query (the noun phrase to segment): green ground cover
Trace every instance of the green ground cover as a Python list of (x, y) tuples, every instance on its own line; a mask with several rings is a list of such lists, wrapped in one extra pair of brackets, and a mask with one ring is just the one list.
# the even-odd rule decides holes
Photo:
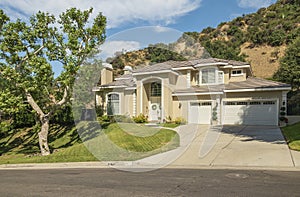
[(300, 151), (300, 122), (298, 123), (284, 127), (282, 129), (283, 134), (285, 137), (290, 148), (290, 149)]
[(168, 129), (151, 128), (144, 125), (120, 123), (113, 123), (102, 129), (94, 126), (99, 124), (93, 122), (85, 122), (78, 126), (82, 137), (80, 138), (74, 126), (65, 126), (55, 125), (50, 128), (49, 145), (54, 152), (48, 156), (40, 156), (38, 147), (37, 134), (35, 128), (29, 128), (12, 131), (4, 137), (0, 139), (1, 155), (0, 160), (0, 164), (17, 163), (36, 163), (59, 162), (73, 162), (107, 160), (134, 160), (173, 149), (179, 146), (179, 136), (175, 131)]

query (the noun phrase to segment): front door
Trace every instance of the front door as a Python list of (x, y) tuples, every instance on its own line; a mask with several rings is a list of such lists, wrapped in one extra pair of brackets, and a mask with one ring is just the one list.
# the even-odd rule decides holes
[(149, 116), (149, 120), (152, 121), (158, 121), (160, 116), (160, 112), (159, 105), (158, 103), (152, 103), (151, 105), (150, 103)]

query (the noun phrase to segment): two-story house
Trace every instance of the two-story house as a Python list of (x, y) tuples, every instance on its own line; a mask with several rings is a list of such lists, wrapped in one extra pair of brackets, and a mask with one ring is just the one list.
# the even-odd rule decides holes
[(253, 77), (250, 63), (219, 59), (214, 58), (186, 61), (169, 61), (148, 66), (133, 71), (131, 67), (125, 66), (125, 74), (113, 80), (111, 65), (105, 63), (101, 75), (101, 85), (94, 90), (97, 91), (96, 98), (97, 105), (102, 105), (107, 114), (118, 114), (122, 115), (135, 116), (141, 113), (148, 116), (149, 121), (162, 121), (169, 117), (173, 119), (180, 117), (184, 119), (189, 123), (204, 124), (212, 124), (213, 120), (220, 124), (270, 125), (278, 125), (278, 119), (281, 111), (286, 111), (286, 94), (291, 89), (290, 85), (282, 83), (261, 79)]

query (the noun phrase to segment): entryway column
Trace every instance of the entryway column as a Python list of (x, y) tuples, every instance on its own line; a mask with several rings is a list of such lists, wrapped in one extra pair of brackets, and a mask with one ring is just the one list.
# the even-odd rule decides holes
[(186, 77), (187, 83), (186, 81), (187, 85), (187, 88), (190, 88), (191, 84), (191, 71), (189, 70), (188, 69)]
[(136, 116), (136, 100), (137, 102), (136, 97), (136, 90), (134, 90), (133, 95), (133, 116)]
[(161, 79), (161, 120), (160, 120), (162, 123), (165, 118), (165, 110), (164, 112), (165, 108), (165, 102), (164, 104), (165, 98), (165, 89), (164, 84), (165, 86), (163, 79)]
[(137, 113), (139, 114), (143, 113), (143, 82), (141, 81), (140, 80), (137, 84), (136, 99), (136, 103)]
[(217, 124), (220, 125), (221, 123), (221, 103), (220, 99), (221, 101), (220, 95), (216, 95), (216, 102), (217, 112), (216, 110), (217, 114)]

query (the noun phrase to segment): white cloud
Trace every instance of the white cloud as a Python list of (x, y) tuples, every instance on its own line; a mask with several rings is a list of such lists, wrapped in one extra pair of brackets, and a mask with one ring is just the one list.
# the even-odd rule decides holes
[(146, 21), (152, 24), (161, 24), (166, 25), (175, 22), (176, 18), (184, 15), (200, 7), (201, 0), (163, 0), (165, 1), (157, 0), (12, 0), (1, 0), (0, 7), (2, 9), (12, 18), (28, 17), (40, 10), (42, 11), (46, 11), (57, 16), (68, 8), (75, 7), (82, 9), (94, 8), (94, 17), (98, 12), (102, 12), (108, 19), (108, 28), (113, 28), (125, 23), (131, 22)]
[(267, 7), (272, 4), (276, 2), (276, 0), (237, 0), (238, 4), (239, 7), (244, 8), (254, 8), (259, 9), (257, 8)]
[(116, 52), (125, 52), (132, 51), (140, 49), (141, 46), (139, 42), (133, 41), (125, 41), (119, 40), (117, 41), (108, 41), (101, 45), (100, 47), (101, 53), (100, 52), (100, 57), (104, 60), (108, 57), (112, 57), (114, 56)]
[(160, 26), (157, 26), (153, 27), (153, 30), (158, 33), (165, 32), (173, 31), (172, 30), (172, 29), (165, 27)]

